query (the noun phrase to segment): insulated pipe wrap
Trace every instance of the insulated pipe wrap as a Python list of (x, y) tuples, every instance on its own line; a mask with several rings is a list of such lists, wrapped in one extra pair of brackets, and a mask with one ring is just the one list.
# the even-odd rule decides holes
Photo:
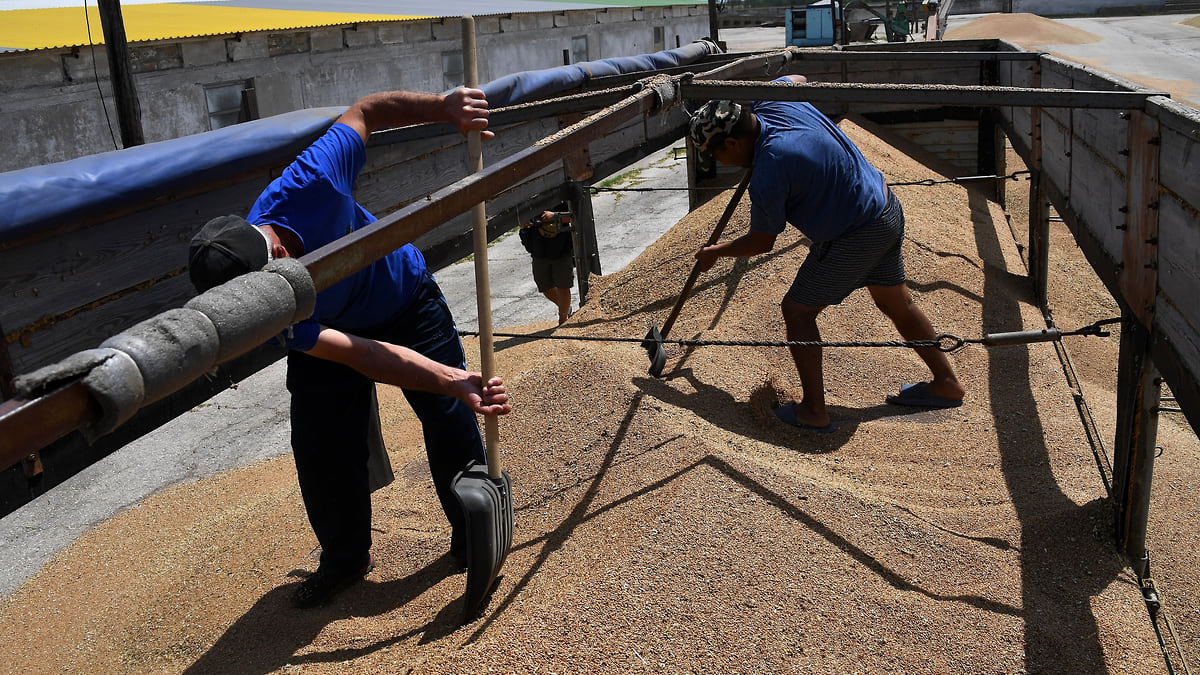
[(215, 364), (219, 345), (217, 329), (206, 315), (194, 309), (179, 308), (170, 310), (135, 325), (129, 329), (104, 341), (100, 346), (118, 350), (130, 356), (140, 371), (145, 387), (144, 405), (154, 402), (180, 389), (203, 374)]
[(145, 385), (141, 371), (131, 356), (119, 350), (103, 348), (89, 351), (105, 353), (106, 358), (89, 372), (82, 382), (101, 409), (101, 417), (88, 427), (80, 430), (87, 442), (92, 443), (101, 436), (108, 433), (131, 418), (143, 406), (145, 399)]
[(267, 272), (255, 272), (237, 277), (190, 300), (184, 307), (200, 313), (207, 318), (215, 328), (218, 339), (215, 359), (217, 363), (222, 363), (248, 352), (276, 335), (293, 323), (296, 312), (296, 296), (289, 281), (281, 275)]
[(295, 312), (290, 323), (298, 322), (310, 317), (315, 309), (316, 293), (314, 282), (305, 265), (295, 258), (279, 258), (271, 261), (264, 267), (264, 271), (280, 275), (287, 280), (291, 287), (295, 298)]

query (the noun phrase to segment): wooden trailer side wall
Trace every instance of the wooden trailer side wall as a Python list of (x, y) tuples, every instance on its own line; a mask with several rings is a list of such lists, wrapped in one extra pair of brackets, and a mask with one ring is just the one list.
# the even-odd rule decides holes
[[(1157, 365), (1193, 425), (1200, 407), (1200, 304), (1200, 218), (1200, 185), (1194, 178), (1200, 174), (1200, 112), (1164, 98), (1149, 97), (1144, 112), (1156, 121), (1161, 137), (1151, 140), (1148, 148), (1130, 148), (1131, 122), (1139, 112), (1082, 108), (1044, 108), (1041, 112), (1043, 178), (1051, 185), (1050, 195), (1100, 278), (1131, 313), (1150, 317), (1151, 347)], [(1123, 79), (1047, 55), (1041, 55), (1041, 87), (1104, 91), (1136, 90), (1142, 87)], [(1130, 217), (1130, 196), (1150, 193), (1149, 203), (1157, 218), (1157, 241), (1130, 241), (1126, 233)], [(1028, 108), (1002, 108), (1003, 124), (1018, 152), (1030, 162), (1031, 142), (1030, 115)], [(1148, 153), (1158, 176), (1156, 186), (1128, 185), (1130, 154)], [(1157, 271), (1150, 307), (1128, 289), (1137, 284), (1121, 283), (1131, 275), (1144, 274), (1147, 268)], [(1001, 70), (1001, 86), (1030, 86), (1025, 70), (1013, 64)]]

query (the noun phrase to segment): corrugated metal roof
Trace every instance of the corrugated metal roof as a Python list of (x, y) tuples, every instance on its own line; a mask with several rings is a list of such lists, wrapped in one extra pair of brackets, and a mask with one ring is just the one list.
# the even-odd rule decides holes
[[(256, 31), (290, 30), (359, 23), (461, 16), (465, 14), (480, 16), (521, 12), (536, 12), (609, 7), (661, 6), (697, 4), (664, 0), (614, 0), (596, 3), (553, 0), (441, 0), (352, 0), (334, 3), (324, 0), (218, 0), (194, 3), (156, 3), (133, 0), (122, 3), (122, 14), (127, 42), (137, 42), (232, 34)], [(70, 5), (63, 0), (0, 0), (0, 50), (31, 50), (75, 47), (104, 43), (102, 27), (95, 0), (80, 0)]]
[[(222, 6), (178, 4), (153, 4), (122, 7), (122, 14), (127, 42), (137, 42), (269, 30), (281, 30), (356, 23), (423, 18), (411, 15), (382, 15), (245, 8)], [(0, 46), (22, 50), (70, 47), (104, 43), (102, 25), (96, 6), (89, 6), (86, 11), (81, 7), (16, 10), (0, 12)]]

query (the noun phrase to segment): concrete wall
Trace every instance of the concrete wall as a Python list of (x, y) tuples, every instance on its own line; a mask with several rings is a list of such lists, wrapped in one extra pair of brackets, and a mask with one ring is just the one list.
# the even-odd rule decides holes
[[(307, 108), (348, 105), (363, 94), (390, 89), (440, 92), (461, 82), (446, 83), (443, 73), (443, 54), (460, 52), (461, 24), (457, 19), (392, 22), (275, 33), (265, 32), (130, 45), (146, 142), (163, 140), (209, 131), (205, 86), (252, 80), (261, 117)], [(0, 111), (5, 117), (6, 133), (0, 136), (0, 172), (62, 161), (121, 147), (104, 47), (89, 48), (0, 53)], [(617, 8), (476, 17), (476, 27), (480, 82), (487, 82), (510, 73), (563, 66), (563, 50), (571, 51), (573, 38), (587, 37), (587, 60), (644, 54), (685, 44), (709, 33), (706, 7), (685, 5), (639, 9)], [(654, 43), (655, 28), (662, 28), (664, 45)]]

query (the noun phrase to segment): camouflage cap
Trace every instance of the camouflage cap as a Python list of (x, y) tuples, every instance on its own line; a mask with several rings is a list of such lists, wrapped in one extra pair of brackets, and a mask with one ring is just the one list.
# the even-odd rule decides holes
[(699, 155), (698, 159), (701, 164), (712, 164), (712, 151), (730, 135), (741, 116), (743, 106), (730, 100), (708, 101), (691, 117), (689, 133)]

